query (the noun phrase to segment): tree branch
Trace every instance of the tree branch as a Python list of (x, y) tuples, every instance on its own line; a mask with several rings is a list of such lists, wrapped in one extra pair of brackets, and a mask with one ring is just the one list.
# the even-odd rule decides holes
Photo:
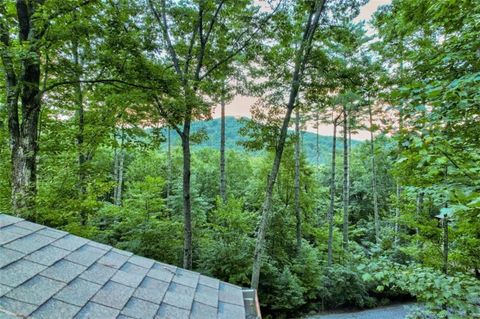
[(178, 133), (180, 137), (183, 137), (183, 133), (184, 134), (173, 121), (172, 122), (170, 118), (168, 115), (159, 99), (155, 94), (154, 96), (154, 100), (156, 104), (158, 110), (162, 118), (166, 121), (168, 125), (172, 128)]
[(161, 16), (158, 12), (153, 4), (152, 0), (148, 0), (149, 5), (159, 25), (162, 30), (165, 40), (167, 43), (168, 50), (170, 53), (176, 71), (179, 76), (184, 80), (185, 76), (182, 72), (177, 54), (173, 46), (169, 33), (166, 15), (165, 0), (161, 0), (161, 5), (162, 9)]
[(90, 84), (98, 83), (121, 84), (133, 87), (150, 90), (158, 90), (158, 87), (151, 87), (137, 84), (128, 82), (126, 81), (115, 79), (96, 79), (92, 80), (73, 80), (65, 81), (54, 83), (51, 85), (47, 87), (41, 92), (42, 94), (53, 89), (61, 86), (82, 83), (92, 83)]

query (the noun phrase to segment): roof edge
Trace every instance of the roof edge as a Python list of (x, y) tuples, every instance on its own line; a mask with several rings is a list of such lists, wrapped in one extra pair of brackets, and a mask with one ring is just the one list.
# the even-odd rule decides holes
[(259, 301), (256, 289), (243, 289), (244, 307), (245, 305), (246, 317), (248, 319), (262, 319)]

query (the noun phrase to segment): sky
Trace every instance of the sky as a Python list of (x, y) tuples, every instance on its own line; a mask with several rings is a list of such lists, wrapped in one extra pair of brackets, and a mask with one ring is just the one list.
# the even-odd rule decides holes
[[(227, 104), (225, 110), (226, 116), (243, 117), (251, 117), (250, 110), (252, 106), (256, 101), (256, 98), (247, 96), (238, 95), (234, 97), (231, 103)], [(361, 8), (359, 16), (354, 21), (361, 21), (363, 20), (368, 21), (379, 6), (391, 3), (391, 0), (371, 0)], [(332, 125), (322, 125), (319, 129), (319, 134), (324, 135), (332, 135)], [(354, 138), (360, 140), (364, 140), (369, 138), (369, 132), (363, 131), (351, 136)], [(212, 115), (214, 119), (220, 117), (220, 108), (216, 107)], [(317, 132), (312, 128), (307, 128), (308, 131)]]

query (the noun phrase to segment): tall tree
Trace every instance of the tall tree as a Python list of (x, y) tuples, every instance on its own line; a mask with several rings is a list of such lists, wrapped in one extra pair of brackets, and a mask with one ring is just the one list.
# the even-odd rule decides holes
[(348, 135), (349, 129), (348, 125), (349, 121), (349, 115), (347, 111), (347, 107), (346, 102), (343, 107), (343, 230), (343, 241), (344, 249), (348, 249), (348, 243), (349, 211), (349, 186), (350, 182), (349, 169), (349, 150)]
[(318, 0), (311, 3), (310, 6), (306, 23), (303, 29), (303, 37), (295, 53), (295, 63), (289, 93), (288, 101), (286, 107), (286, 112), (279, 136), (272, 168), (269, 175), (266, 189), (265, 198), (262, 208), (262, 214), (257, 236), (252, 270), (251, 287), (258, 289), (261, 266), (265, 245), (265, 234), (267, 230), (270, 217), (273, 191), (279, 169), (284, 148), (291, 116), (296, 104), (297, 98), (306, 64), (310, 53), (314, 35), (318, 27), (319, 20), (324, 8), (325, 0)]
[(331, 163), (330, 190), (330, 201), (327, 215), (328, 225), (328, 240), (327, 247), (328, 251), (327, 260), (328, 266), (331, 266), (333, 262), (333, 236), (334, 218), (335, 206), (336, 184), (335, 178), (336, 174), (336, 151), (337, 130), (338, 122), (342, 114), (340, 114), (334, 118), (332, 122), (333, 126), (332, 147)]
[(226, 189), (227, 185), (226, 185), (225, 162), (225, 142), (226, 138), (225, 136), (226, 132), (225, 121), (225, 98), (226, 90), (225, 86), (227, 86), (223, 80), (220, 96), (221, 117), (220, 126), (221, 124), (220, 131), (220, 197), (225, 204), (227, 198)]
[(294, 205), (296, 221), (296, 249), (297, 253), (300, 253), (301, 249), (302, 234), (301, 230), (302, 224), (300, 201), (300, 141), (301, 137), (300, 128), (300, 110), (297, 106), (295, 117), (295, 138), (294, 161), (295, 166), (294, 187)]
[[(2, 45), (0, 49), (5, 75), (8, 118), (12, 159), (12, 198), (13, 212), (18, 215), (24, 215), (34, 212), (35, 205), (38, 142), (38, 131), (41, 103), (41, 90), (40, 86), (41, 74), (41, 42), (45, 31), (42, 21), (35, 15), (42, 8), (42, 1), (24, 1), (16, 1), (16, 20), (8, 15), (9, 8), (2, 2), (0, 9), (2, 13), (0, 21), (0, 28)], [(16, 67), (14, 60), (17, 55), (15, 42), (16, 38), (12, 38), (10, 32), (12, 24), (16, 24), (14, 28), (18, 31), (18, 37), (19, 45), (27, 51), (20, 56), (21, 71)], [(19, 110), (19, 101), (21, 105)]]
[(373, 120), (372, 107), (369, 103), (368, 107), (369, 119), (370, 143), (371, 168), (372, 184), (372, 192), (373, 200), (374, 216), (375, 234), (375, 238), (377, 245), (380, 241), (380, 221), (378, 203), (377, 180), (377, 169), (375, 157), (375, 146), (374, 131)]
[[(166, 0), (148, 0), (149, 8), (160, 31), (160, 38), (165, 47), (165, 53), (173, 67), (176, 79), (182, 89), (175, 101), (176, 111), (166, 105), (173, 106), (170, 100), (164, 100), (159, 96), (155, 96), (155, 102), (161, 115), (178, 134), (181, 140), (183, 159), (183, 203), (184, 225), (184, 251), (183, 266), (188, 269), (192, 268), (193, 245), (192, 236), (191, 181), (191, 122), (196, 118), (208, 117), (209, 111), (208, 104), (204, 100), (202, 94), (209, 94), (222, 88), (212, 88), (207, 82), (219, 75), (219, 71), (241, 53), (255, 40), (262, 28), (269, 19), (270, 15), (259, 14), (250, 1), (231, 2), (207, 0), (189, 5), (182, 3), (171, 3), (167, 6)], [(185, 15), (191, 19), (184, 19)]]

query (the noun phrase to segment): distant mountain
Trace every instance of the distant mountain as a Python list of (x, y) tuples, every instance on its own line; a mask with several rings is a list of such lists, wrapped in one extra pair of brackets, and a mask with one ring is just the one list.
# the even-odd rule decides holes
[[(219, 149), (220, 139), (220, 118), (207, 121), (196, 121), (192, 123), (192, 134), (202, 132), (206, 133), (207, 138), (196, 144), (192, 143), (192, 149), (210, 148)], [(236, 117), (226, 117), (226, 150), (232, 149), (238, 151), (247, 151), (238, 143), (242, 141), (248, 140), (248, 138), (240, 135), (239, 131), (243, 125)], [(303, 131), (302, 134), (302, 148), (306, 153), (307, 158), (310, 163), (316, 163), (316, 145), (317, 141), (316, 134), (311, 132)], [(319, 143), (320, 155), (319, 157), (320, 163), (325, 163), (329, 162), (331, 157), (332, 137), (330, 136), (323, 136), (319, 135)], [(180, 141), (178, 135), (172, 132), (172, 141), (173, 145), (180, 145)], [(352, 147), (353, 147), (361, 143), (360, 141), (352, 140)], [(340, 138), (337, 142), (337, 147), (339, 150), (342, 146)]]

